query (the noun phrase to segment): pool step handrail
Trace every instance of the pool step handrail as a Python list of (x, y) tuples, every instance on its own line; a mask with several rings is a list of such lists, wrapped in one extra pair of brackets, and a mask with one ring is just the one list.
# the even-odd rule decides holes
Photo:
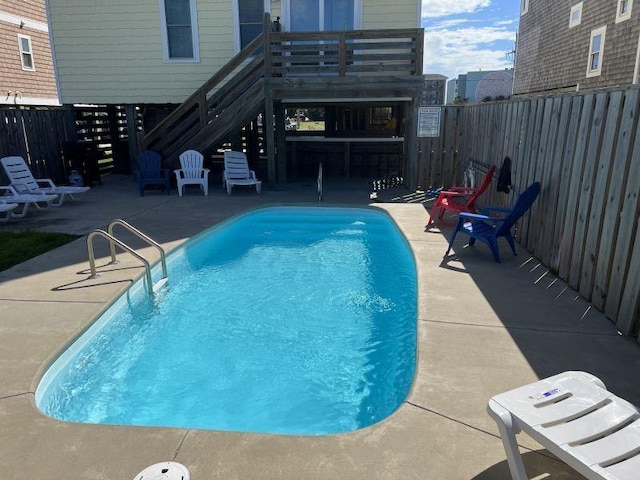
[[(98, 277), (95, 265), (95, 256), (93, 248), (93, 238), (100, 236), (109, 241), (109, 245), (111, 260), (108, 264), (118, 264), (115, 248), (116, 245), (133, 255), (144, 263), (145, 267), (145, 274), (148, 292), (151, 295), (156, 291), (166, 284), (168, 278), (166, 262), (166, 255), (164, 249), (155, 241), (122, 219), (115, 219), (110, 222), (106, 231), (99, 229), (93, 230), (87, 237), (87, 247), (91, 274), (89, 278), (93, 279)], [(142, 240), (155, 247), (159, 250), (160, 254), (162, 269), (162, 277), (155, 286), (152, 281), (151, 268), (148, 260), (134, 249), (114, 236), (113, 232), (115, 225), (120, 225), (135, 235)]]
[[(107, 231), (110, 236), (114, 237), (113, 230), (116, 225), (119, 225), (125, 228), (142, 240), (155, 247), (159, 250), (161, 261), (163, 278), (167, 278), (166, 254), (163, 248), (159, 244), (142, 232), (131, 225), (127, 222), (121, 219), (114, 219), (109, 223)], [(110, 242), (111, 263), (117, 263), (116, 257), (115, 246), (114, 242)]]
[[(90, 270), (91, 274), (89, 278), (94, 279), (98, 277), (95, 265), (95, 257), (93, 247), (93, 238), (100, 236), (106, 239), (110, 242), (110, 245), (117, 245), (143, 262), (145, 266), (145, 272), (147, 287), (149, 294), (153, 294), (154, 290), (151, 275), (151, 267), (149, 261), (143, 256), (137, 252), (132, 248), (123, 242), (101, 229), (96, 229), (89, 233), (86, 240), (90, 266)], [(109, 263), (118, 263), (113, 261)]]

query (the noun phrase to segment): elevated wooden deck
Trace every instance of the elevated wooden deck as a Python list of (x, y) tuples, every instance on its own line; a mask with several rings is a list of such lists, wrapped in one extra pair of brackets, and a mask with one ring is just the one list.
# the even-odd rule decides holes
[[(422, 68), (424, 29), (364, 30), (333, 32), (271, 32), (271, 21), (267, 13), (264, 20), (264, 34), (255, 39), (158, 125), (140, 138), (140, 148), (157, 150), (168, 162), (175, 161), (180, 152), (190, 148), (207, 152), (235, 132), (239, 131), (260, 113), (264, 113), (264, 118), (275, 118), (275, 129), (265, 128), (268, 162), (269, 184), (286, 181), (286, 143), (284, 127), (284, 103), (289, 102), (324, 105), (341, 102), (378, 102), (382, 100), (404, 103), (407, 112), (415, 110), (424, 87)], [(404, 150), (408, 158), (414, 157), (417, 143), (412, 114), (406, 114)]]

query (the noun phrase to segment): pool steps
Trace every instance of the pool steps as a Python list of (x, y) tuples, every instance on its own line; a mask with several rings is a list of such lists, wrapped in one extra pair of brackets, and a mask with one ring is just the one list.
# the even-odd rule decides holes
[[(95, 257), (93, 247), (93, 239), (97, 236), (103, 237), (109, 241), (110, 254), (111, 258), (110, 264), (118, 264), (116, 256), (115, 247), (117, 245), (143, 262), (145, 266), (145, 274), (148, 293), (152, 295), (164, 286), (168, 280), (165, 251), (158, 243), (122, 219), (115, 219), (110, 222), (106, 231), (99, 229), (95, 229), (88, 235), (86, 240), (91, 274), (88, 278), (93, 279), (99, 277), (95, 265)], [(147, 243), (157, 248), (160, 252), (162, 268), (162, 277), (154, 286), (151, 275), (151, 267), (148, 260), (134, 249), (115, 237), (113, 233), (115, 225), (120, 225)]]

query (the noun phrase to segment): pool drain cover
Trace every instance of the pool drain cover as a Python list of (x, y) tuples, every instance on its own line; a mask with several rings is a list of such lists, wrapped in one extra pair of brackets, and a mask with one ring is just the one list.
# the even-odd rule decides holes
[(164, 462), (155, 464), (146, 468), (135, 477), (134, 480), (190, 480), (190, 473), (186, 466), (176, 462), (167, 461), (169, 462)]

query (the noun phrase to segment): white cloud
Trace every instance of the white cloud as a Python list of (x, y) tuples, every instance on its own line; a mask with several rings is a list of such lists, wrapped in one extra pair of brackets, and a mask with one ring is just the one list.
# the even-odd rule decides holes
[(455, 2), (455, 0), (422, 0), (422, 19), (428, 18), (441, 17), (469, 13), (473, 13), (483, 8), (490, 6), (492, 0), (468, 0)]
[(508, 26), (513, 25), (517, 26), (519, 21), (518, 19), (509, 19), (505, 20), (497, 21), (494, 23), (494, 25), (499, 26)]
[(425, 48), (424, 69), (426, 73), (437, 73), (445, 75), (451, 79), (462, 73), (481, 70), (501, 70), (512, 66), (505, 55), (515, 39), (515, 32), (501, 27), (490, 26), (477, 28), (468, 27), (455, 30), (436, 28), (427, 28), (425, 32)]

